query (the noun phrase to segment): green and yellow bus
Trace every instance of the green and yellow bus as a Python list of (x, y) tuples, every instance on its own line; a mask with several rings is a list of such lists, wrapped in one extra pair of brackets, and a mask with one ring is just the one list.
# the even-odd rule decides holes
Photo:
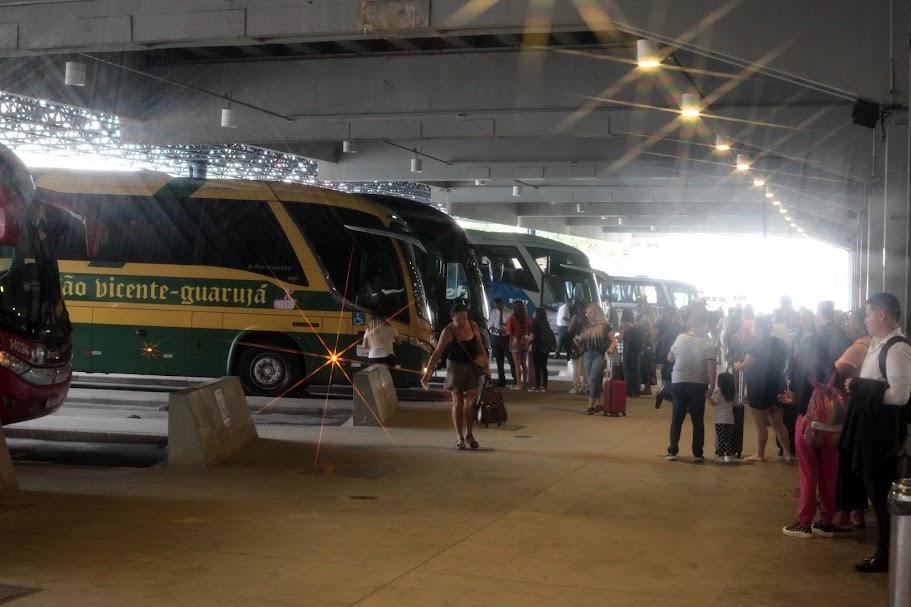
[(80, 172), (64, 170), (36, 170), (35, 180), (52, 246), (59, 262), (62, 289), (73, 325), (74, 368), (79, 372), (204, 377), (238, 375), (249, 394), (283, 395), (309, 384), (346, 384), (357, 367), (356, 350), (370, 313), (388, 315), (404, 340), (396, 348), (398, 367), (393, 373), (397, 386), (416, 386), (434, 343), (429, 306), (415, 262), (415, 248), (420, 246), (390, 209), (363, 197), (310, 186), (272, 182), (184, 179), (151, 172)]

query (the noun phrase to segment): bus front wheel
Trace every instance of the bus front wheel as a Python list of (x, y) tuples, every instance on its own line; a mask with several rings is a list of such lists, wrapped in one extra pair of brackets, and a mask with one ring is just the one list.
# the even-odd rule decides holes
[(252, 395), (271, 396), (288, 395), (298, 388), (297, 384), (302, 376), (303, 365), (300, 354), (291, 352), (286, 348), (273, 344), (263, 344), (262, 346), (246, 347), (239, 353), (237, 361), (237, 371), (244, 389), (245, 393)]

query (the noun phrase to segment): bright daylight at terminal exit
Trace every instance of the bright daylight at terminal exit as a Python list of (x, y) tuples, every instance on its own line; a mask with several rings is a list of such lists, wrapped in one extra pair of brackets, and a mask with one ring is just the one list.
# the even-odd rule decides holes
[(0, 584), (0, 604), (25, 607), (72, 605), (542, 606), (911, 605), (911, 10), (910, 2), (696, 0), (0, 0)]

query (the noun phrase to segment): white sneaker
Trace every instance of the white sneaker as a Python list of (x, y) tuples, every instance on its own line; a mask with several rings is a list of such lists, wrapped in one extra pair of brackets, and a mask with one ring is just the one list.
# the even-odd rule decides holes
[(725, 463), (731, 463), (735, 461), (735, 457), (730, 455), (727, 455), (723, 457), (724, 464)]
[(665, 457), (665, 460), (668, 461), (676, 461), (677, 459), (677, 455), (668, 453)]
[(579, 391), (574, 388), (568, 391), (568, 394), (574, 395), (579, 393)]

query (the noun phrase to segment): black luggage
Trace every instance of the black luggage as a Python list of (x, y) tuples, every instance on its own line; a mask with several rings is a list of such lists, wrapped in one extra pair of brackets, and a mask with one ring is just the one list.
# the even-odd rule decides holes
[(476, 404), (476, 412), (477, 422), (486, 426), (493, 424), (501, 425), (506, 422), (508, 417), (501, 391), (491, 382), (490, 378), (485, 376), (482, 386), (479, 392)]

